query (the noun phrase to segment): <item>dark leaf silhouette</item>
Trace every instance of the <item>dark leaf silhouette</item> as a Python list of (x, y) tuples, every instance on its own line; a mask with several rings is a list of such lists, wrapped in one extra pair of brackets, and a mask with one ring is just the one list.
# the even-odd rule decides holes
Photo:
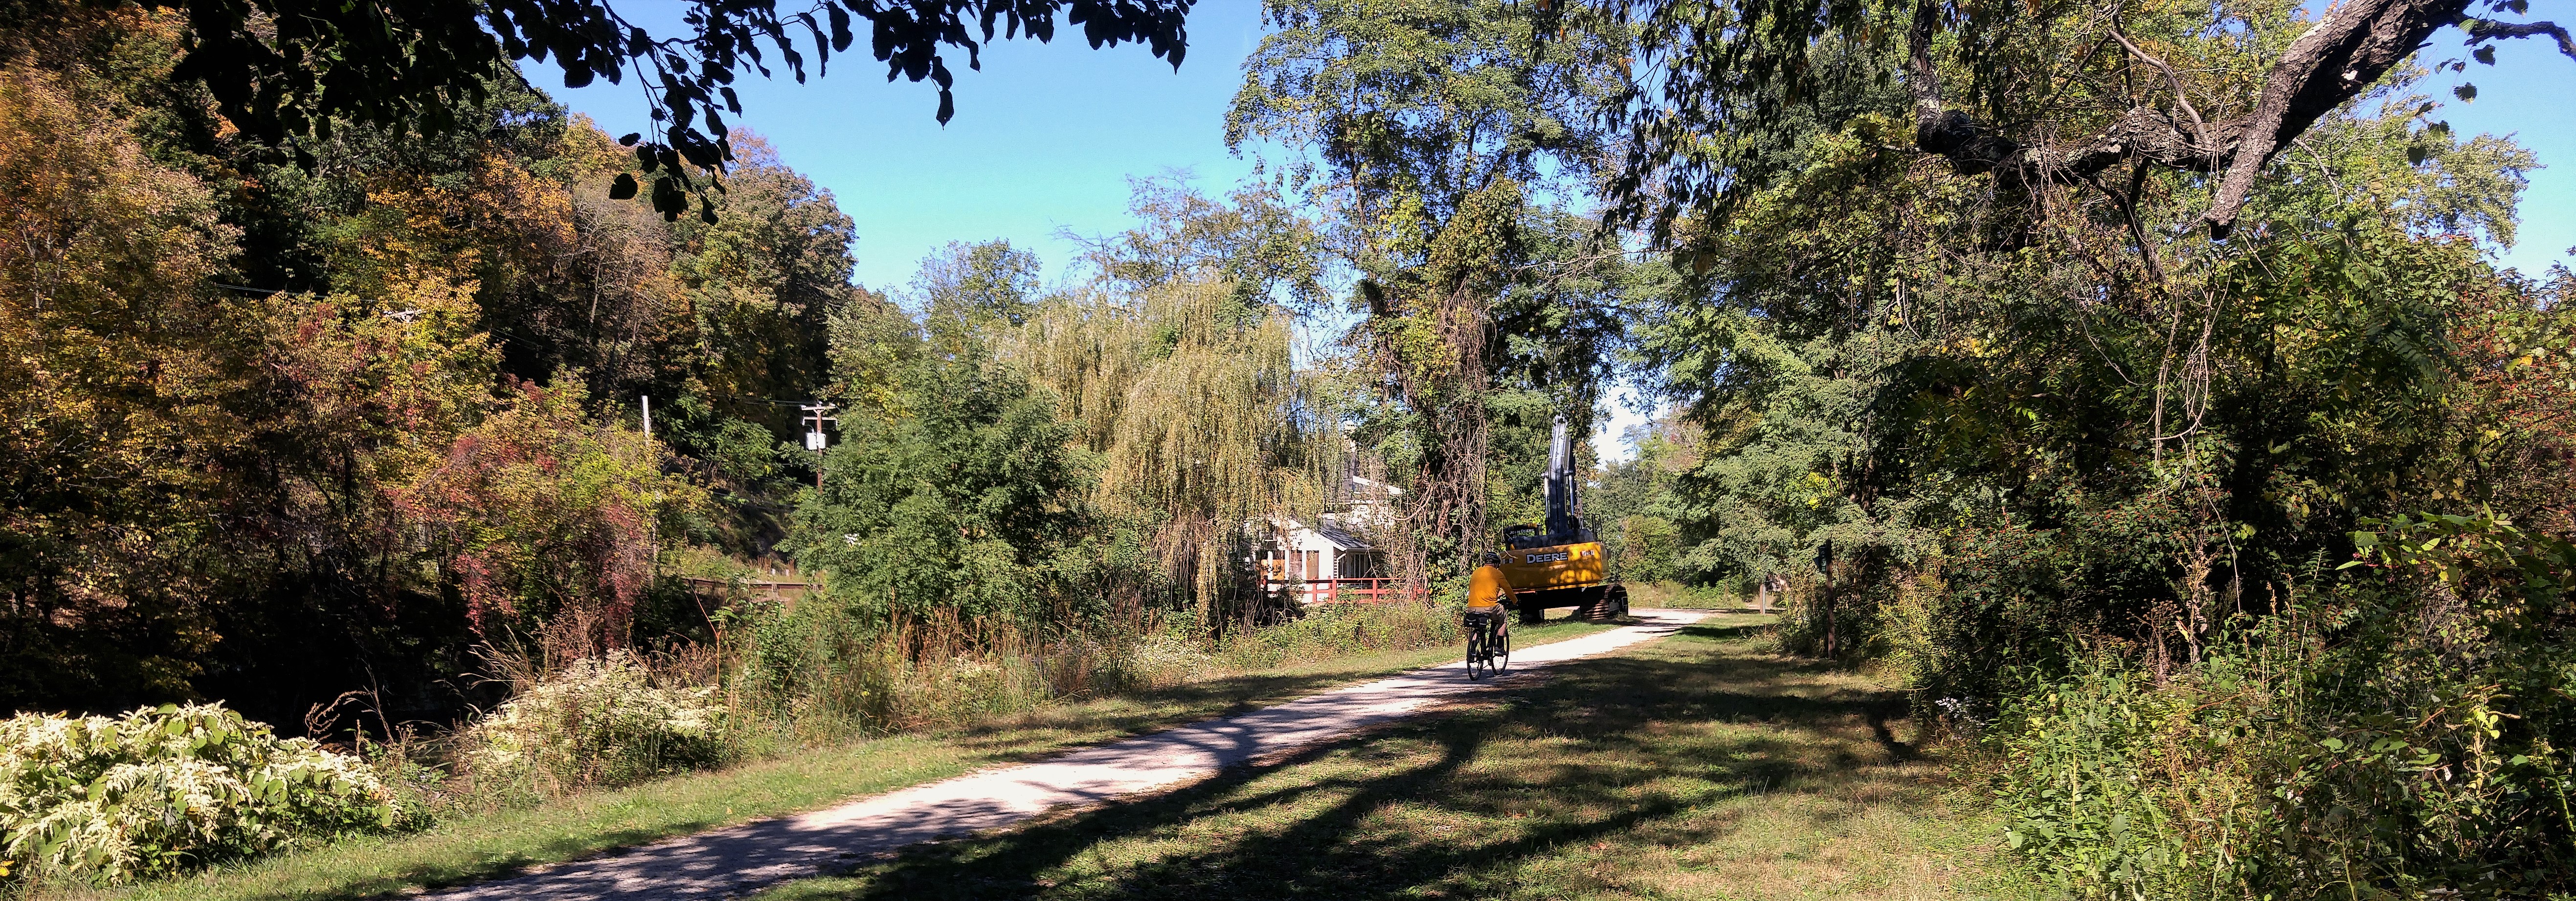
[[(975, 69), (983, 42), (1024, 34), (1047, 42), (1059, 17), (1082, 26), (1085, 41), (1095, 49), (1134, 41), (1178, 67), (1186, 50), (1185, 16), (1197, 0), (949, 0), (937, 3), (887, 3), (876, 0), (823, 0), (828, 32), (810, 11), (782, 12), (778, 0), (691, 0), (685, 13), (693, 34), (658, 38), (602, 0), (439, 0), (392, 4), (307, 0), (140, 0), (143, 6), (178, 10), (188, 17), (192, 37), (175, 75), (204, 84), (225, 117), (262, 143), (286, 147), (293, 138), (324, 138), (335, 119), (433, 134), (457, 128), (453, 108), (486, 100), (490, 80), (517, 60), (555, 61), (568, 88), (639, 75), (654, 121), (668, 123), (665, 137), (642, 148), (679, 151), (661, 160), (721, 172), (735, 157), (718, 110), (740, 114), (740, 102), (728, 85), (744, 71), (773, 77), (772, 60), (800, 83), (806, 78), (803, 43), (809, 39), (818, 64), (855, 43), (856, 20), (866, 20), (875, 58), (887, 65), (888, 76), (937, 85), (936, 119), (944, 124), (956, 113), (945, 53), (962, 49)], [(294, 155), (309, 167), (310, 155), (298, 148)], [(644, 138), (631, 133), (622, 141), (632, 146)], [(638, 154), (649, 172), (655, 160)]]

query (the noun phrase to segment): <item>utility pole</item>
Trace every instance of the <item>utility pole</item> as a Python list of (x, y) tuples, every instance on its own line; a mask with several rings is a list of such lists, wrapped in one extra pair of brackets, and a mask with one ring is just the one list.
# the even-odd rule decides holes
[(815, 484), (819, 490), (822, 486), (822, 473), (821, 456), (828, 446), (828, 441), (822, 429), (825, 422), (837, 424), (837, 418), (823, 415), (837, 408), (837, 405), (817, 401), (799, 405), (800, 410), (804, 411), (803, 421), (809, 426), (805, 439), (805, 448), (817, 455)]

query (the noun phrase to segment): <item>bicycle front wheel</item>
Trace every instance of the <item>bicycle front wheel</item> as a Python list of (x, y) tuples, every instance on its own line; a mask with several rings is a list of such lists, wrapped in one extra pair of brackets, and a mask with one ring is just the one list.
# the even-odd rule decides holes
[(1511, 647), (1511, 638), (1508, 632), (1498, 632), (1491, 644), (1490, 651), (1490, 659), (1487, 666), (1489, 673), (1498, 674), (1507, 669)]

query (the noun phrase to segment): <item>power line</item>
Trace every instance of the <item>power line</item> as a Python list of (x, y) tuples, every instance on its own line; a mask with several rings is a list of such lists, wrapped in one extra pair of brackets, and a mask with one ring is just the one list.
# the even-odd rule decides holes
[(816, 401), (781, 400), (751, 396), (718, 393), (704, 396), (721, 399), (774, 406), (804, 408)]

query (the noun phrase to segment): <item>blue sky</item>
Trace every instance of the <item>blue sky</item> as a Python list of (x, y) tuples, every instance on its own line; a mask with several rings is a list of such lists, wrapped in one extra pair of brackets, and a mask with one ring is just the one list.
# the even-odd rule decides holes
[[(1245, 0), (1204, 1), (1189, 18), (1190, 50), (1179, 72), (1138, 44), (1092, 51), (1074, 29), (1062, 29), (1053, 44), (999, 40), (984, 49), (982, 71), (967, 71), (957, 57), (956, 114), (945, 128), (935, 122), (936, 90), (926, 83), (890, 82), (861, 44), (835, 58), (829, 77), (738, 83), (746, 114), (733, 118), (763, 136), (787, 163), (830, 191), (857, 224), (857, 281), (873, 289), (899, 288), (910, 280), (924, 254), (950, 242), (1002, 238), (1041, 254), (1050, 276), (1061, 274), (1078, 248), (1056, 233), (1104, 234), (1127, 229), (1128, 178), (1186, 169), (1205, 190), (1221, 193), (1252, 172), (1254, 162), (1229, 155), (1223, 140), (1223, 115), (1241, 80), (1241, 64), (1259, 42), (1258, 4)], [(630, 83), (565, 90), (552, 66), (530, 66), (531, 79), (614, 134), (649, 130), (645, 99)]]
[[(1189, 17), (1190, 51), (1179, 71), (1134, 44), (1094, 52), (1070, 28), (1051, 45), (1018, 39), (987, 46), (982, 71), (958, 71), (956, 116), (945, 128), (936, 123), (936, 92), (927, 85), (883, 80), (883, 69), (862, 51), (837, 59), (829, 77), (793, 82), (749, 79), (738, 86), (746, 108), (742, 122), (765, 137), (785, 162), (833, 193), (857, 225), (857, 281), (873, 289), (901, 289), (926, 254), (950, 242), (1003, 238), (1040, 254), (1050, 278), (1064, 274), (1079, 248), (1059, 233), (1098, 235), (1126, 229), (1130, 178), (1184, 171), (1209, 193), (1221, 193), (1253, 173), (1255, 160), (1231, 155), (1223, 142), (1223, 115), (1262, 32), (1254, 0), (1204, 0)], [(2500, 42), (2497, 64), (2433, 76), (2421, 88), (2447, 104), (2437, 115), (2464, 133), (2513, 134), (2548, 167), (2533, 173), (2521, 207), (2521, 239), (2501, 260), (2535, 275), (2561, 259), (2576, 241), (2576, 127), (2561, 105), (2576, 91), (2576, 65), (2542, 40)], [(645, 100), (631, 83), (565, 90), (552, 66), (531, 66), (531, 78), (613, 134), (647, 129)], [(1605, 458), (1626, 457), (1615, 436), (1640, 416), (1622, 409), (1593, 439)], [(2439, 32), (2424, 59), (2465, 58), (2458, 31)], [(2450, 89), (2465, 81), (2479, 88), (2474, 104), (2454, 100)], [(665, 14), (665, 30), (679, 4), (660, 0), (636, 12)]]
[[(2546, 39), (2497, 42), (2497, 64), (2489, 67), (2471, 61), (2461, 73), (2444, 72), (2423, 82), (2423, 89), (2446, 105), (2432, 116), (2449, 121), (2459, 133), (2510, 135), (2535, 154), (2544, 168), (2529, 174), (2529, 186), (2521, 201), (2518, 243), (2502, 256), (2502, 262), (2536, 276), (2553, 264), (2566, 261), (2569, 248), (2576, 245), (2576, 120), (2568, 115), (2576, 106), (2576, 61), (2560, 55)], [(2466, 59), (2457, 30), (2439, 32), (2423, 57), (2428, 63), (2454, 57)], [(2464, 82), (2478, 88), (2475, 102), (2460, 102), (2451, 90)]]

